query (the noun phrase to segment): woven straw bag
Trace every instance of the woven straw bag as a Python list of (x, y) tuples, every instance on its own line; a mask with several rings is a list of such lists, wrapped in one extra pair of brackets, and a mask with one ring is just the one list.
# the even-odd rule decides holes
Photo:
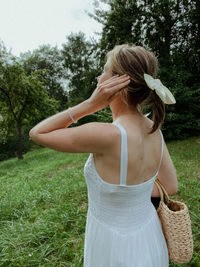
[[(163, 233), (165, 237), (168, 249), (170, 262), (179, 263), (185, 263), (189, 262), (192, 258), (193, 252), (193, 239), (191, 225), (191, 221), (187, 206), (182, 202), (170, 199), (164, 187), (156, 177), (155, 183), (159, 190), (161, 199), (157, 211), (159, 218), (161, 222)], [(164, 196), (166, 199), (166, 205), (164, 200)]]

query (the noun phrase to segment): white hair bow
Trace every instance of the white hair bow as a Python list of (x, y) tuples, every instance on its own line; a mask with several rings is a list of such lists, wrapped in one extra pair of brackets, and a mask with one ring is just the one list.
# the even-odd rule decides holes
[(175, 104), (176, 102), (175, 98), (174, 97), (168, 88), (164, 86), (160, 80), (158, 79), (154, 79), (152, 76), (145, 73), (144, 76), (144, 78), (149, 88), (156, 91), (157, 94), (165, 104)]

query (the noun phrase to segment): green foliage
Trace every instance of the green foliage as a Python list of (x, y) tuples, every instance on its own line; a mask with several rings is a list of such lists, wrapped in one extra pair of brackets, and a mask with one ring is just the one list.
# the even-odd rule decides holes
[(107, 107), (102, 110), (101, 110), (96, 113), (97, 115), (97, 121), (99, 122), (112, 123), (113, 119), (112, 118), (112, 113), (108, 105)]
[[(14, 132), (11, 136), (11, 132), (9, 132), (9, 135), (4, 142), (0, 142), (0, 161), (19, 156), (18, 155), (18, 137), (17, 132)], [(28, 131), (29, 133), (29, 127), (23, 127), (22, 132), (22, 141), (23, 145), (22, 148), (22, 152), (23, 154), (30, 150), (33, 144), (29, 139)]]
[(30, 75), (26, 75), (22, 66), (19, 65), (19, 63), (13, 63), (2, 68), (2, 77), (0, 81), (0, 94), (1, 114), (4, 118), (3, 122), (10, 122), (22, 120), (22, 124), (26, 124), (34, 116), (41, 117), (40, 112), (45, 113), (44, 115), (45, 117), (47, 113), (47, 107), (49, 107), (49, 110), (55, 109), (56, 103), (57, 103), (54, 99), (49, 97), (44, 87), (43, 82), (44, 82), (40, 70), (33, 71)]
[[(22, 162), (15, 158), (0, 162), (0, 230), (1, 234), (0, 243), (0, 266), (5, 267), (28, 267), (32, 266), (53, 267), (63, 266), (70, 267), (83, 267), (83, 257), (84, 239), (87, 211), (88, 208), (87, 189), (83, 174), (83, 168), (89, 154), (72, 154), (59, 152), (45, 148), (42, 148), (26, 153)], [(186, 140), (167, 143), (167, 146), (177, 171), (178, 181), (178, 193), (170, 198), (185, 202), (189, 210), (192, 222), (192, 227), (194, 242), (194, 254), (190, 263), (178, 265), (170, 263), (170, 267), (198, 267), (200, 260), (200, 250), (199, 241), (200, 237), (199, 218), (200, 208), (199, 204), (200, 198), (199, 175), (199, 170), (198, 166), (200, 154), (200, 142), (199, 138), (191, 138)]]
[[(36, 70), (28, 75), (25, 72), (24, 68), (14, 59), (9, 61), (11, 62), (2, 61), (0, 65), (0, 113), (2, 117), (0, 124), (3, 131), (1, 131), (1, 135), (5, 135), (7, 137), (13, 134), (16, 128), (18, 139), (18, 155), (19, 159), (23, 159), (22, 152), (23, 148), (22, 137), (22, 127), (29, 124), (42, 117), (46, 117), (53, 112), (54, 114), (57, 109), (57, 102), (54, 98), (50, 98), (44, 86), (44, 81), (40, 70)], [(6, 138), (4, 138), (3, 142), (6, 142)]]
[(98, 62), (95, 57), (96, 55), (96, 44), (94, 41), (90, 41), (86, 40), (84, 33), (80, 32), (76, 34), (70, 34), (67, 38), (67, 42), (63, 44), (62, 54), (64, 61), (64, 66), (67, 72), (67, 77), (69, 81), (68, 85), (69, 87), (69, 106), (73, 106), (85, 100), (90, 97), (93, 91), (96, 87), (96, 78), (99, 74), (98, 66)]
[(60, 50), (56, 47), (52, 47), (49, 45), (42, 45), (37, 49), (33, 50), (32, 52), (28, 52), (21, 54), (19, 60), (25, 70), (27, 75), (30, 75), (33, 71), (39, 70), (43, 78), (44, 85), (47, 91), (49, 96), (55, 98), (58, 102), (58, 110), (61, 111), (67, 107), (67, 103), (68, 99), (66, 89), (67, 91), (67, 79), (66, 81), (67, 74), (65, 69), (63, 65), (63, 58)]

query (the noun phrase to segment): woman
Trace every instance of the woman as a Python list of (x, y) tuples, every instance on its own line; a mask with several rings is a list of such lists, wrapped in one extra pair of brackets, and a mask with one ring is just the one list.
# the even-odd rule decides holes
[[(123, 44), (116, 46), (107, 55), (107, 60), (102, 74), (98, 79), (97, 87), (89, 99), (67, 110), (57, 114), (41, 122), (30, 131), (30, 137), (37, 143), (59, 151), (74, 153), (91, 153), (84, 167), (84, 173), (88, 190), (88, 207), (84, 247), (84, 267), (169, 267), (169, 260), (167, 246), (156, 210), (151, 201), (151, 197), (159, 197), (159, 193), (154, 183), (156, 176), (165, 187), (169, 195), (174, 195), (178, 191), (176, 172), (165, 143), (160, 128), (164, 120), (165, 103), (172, 104), (176, 102), (170, 91), (156, 78), (158, 67), (158, 63), (154, 54), (140, 46)], [(104, 108), (109, 105), (112, 112), (113, 123), (106, 123), (92, 122), (76, 127), (67, 128), (72, 122)], [(152, 106), (153, 112), (153, 121), (142, 114), (142, 109), (145, 103)]]

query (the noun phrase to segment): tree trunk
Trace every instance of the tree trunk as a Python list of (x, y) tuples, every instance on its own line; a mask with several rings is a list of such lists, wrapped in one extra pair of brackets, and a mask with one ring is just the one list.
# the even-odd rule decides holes
[(22, 150), (23, 146), (22, 139), (22, 125), (20, 121), (16, 123), (18, 124), (17, 125), (18, 141), (18, 152), (17, 150), (18, 159), (22, 160), (23, 158)]

